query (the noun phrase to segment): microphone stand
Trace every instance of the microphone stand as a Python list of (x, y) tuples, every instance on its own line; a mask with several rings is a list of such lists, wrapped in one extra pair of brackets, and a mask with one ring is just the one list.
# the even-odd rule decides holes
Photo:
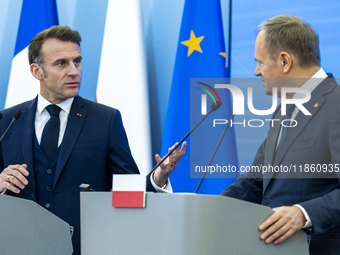
[[(223, 139), (229, 127), (231, 122), (233, 119), (235, 115), (232, 115), (232, 116), (229, 122), (222, 135), (216, 148), (215, 149), (215, 150), (211, 158), (207, 168), (208, 170), (208, 168), (211, 164), (216, 154)], [(195, 191), (195, 193), (197, 193), (207, 173), (207, 172), (206, 170), (202, 177)]]
[(217, 101), (215, 106), (215, 102), (211, 107), (210, 110), (194, 128), (188, 132), (186, 136), (182, 138), (182, 140), (170, 151), (160, 160), (152, 170), (152, 172), (156, 170), (164, 161), (167, 158), (173, 153), (175, 149), (177, 149), (179, 145), (183, 143), (183, 142), (198, 126), (209, 116), (211, 112), (216, 111), (221, 105), (219, 101)]
[[(1, 142), (7, 133), (10, 128), (14, 122), (15, 121), (20, 118), (22, 113), (21, 111), (19, 111), (15, 112), (15, 113), (12, 120), (6, 130), (3, 134), (0, 139), (0, 143)], [(2, 113), (1, 116), (2, 118)]]

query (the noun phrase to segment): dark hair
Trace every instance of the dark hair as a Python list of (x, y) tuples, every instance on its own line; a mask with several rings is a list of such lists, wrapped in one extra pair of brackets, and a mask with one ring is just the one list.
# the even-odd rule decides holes
[(42, 57), (41, 50), (43, 43), (47, 40), (45, 39), (54, 38), (63, 41), (68, 41), (76, 43), (80, 46), (81, 38), (81, 37), (78, 31), (74, 30), (73, 30), (67, 26), (53, 26), (36, 35), (32, 40), (29, 46), (28, 51), (29, 64), (35, 63), (42, 67), (45, 72), (44, 63), (44, 61)]
[(278, 53), (283, 50), (292, 53), (297, 57), (298, 63), (301, 67), (309, 67), (315, 65), (320, 66), (319, 40), (318, 35), (312, 27), (302, 19), (298, 17), (290, 15), (279, 15), (281, 16), (276, 16), (260, 24), (259, 31), (265, 31), (265, 40), (266, 46), (272, 56), (273, 60), (276, 60)]

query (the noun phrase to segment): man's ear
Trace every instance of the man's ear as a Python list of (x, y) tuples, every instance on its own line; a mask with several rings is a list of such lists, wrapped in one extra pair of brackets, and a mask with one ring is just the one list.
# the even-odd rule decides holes
[(284, 52), (280, 52), (279, 56), (280, 66), (282, 67), (282, 71), (285, 73), (287, 73), (292, 69), (293, 65), (293, 61), (292, 57), (289, 53), (282, 51)]
[(33, 76), (38, 80), (42, 80), (43, 78), (43, 71), (41, 67), (37, 64), (36, 63), (32, 63), (30, 66), (30, 70)]

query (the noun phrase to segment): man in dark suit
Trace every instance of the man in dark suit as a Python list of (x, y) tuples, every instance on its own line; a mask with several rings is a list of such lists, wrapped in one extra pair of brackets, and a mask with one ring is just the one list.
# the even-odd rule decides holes
[[(280, 96), (283, 87), (294, 88), (301, 88), (311, 92), (311, 99), (302, 106), (309, 111), (311, 115), (306, 115), (297, 107), (290, 108), (289, 117), (291, 124), (288, 130), (283, 128), (283, 120), (280, 106), (273, 115), (273, 119), (278, 119), (269, 130), (268, 135), (256, 154), (253, 165), (260, 167), (287, 167), (298, 171), (287, 173), (280, 170), (276, 172), (248, 173), (238, 178), (232, 185), (221, 193), (224, 195), (257, 203), (272, 207), (275, 213), (258, 227), (263, 233), (259, 236), (267, 243), (278, 244), (286, 239), (299, 229), (304, 229), (311, 238), (310, 247), (311, 254), (340, 254), (340, 192), (339, 188), (340, 138), (340, 88), (330, 74), (326, 74), (320, 66), (319, 46), (318, 35), (311, 26), (298, 17), (286, 15), (282, 15), (271, 18), (260, 25), (255, 47), (255, 59), (257, 63), (254, 74), (262, 77), (265, 93), (270, 95), (275, 87)], [(298, 95), (291, 92), (286, 98), (297, 99)]]
[[(10, 195), (33, 200), (68, 223), (75, 228), (73, 238), (74, 254), (80, 254), (80, 210), (79, 185), (88, 182), (95, 191), (108, 191), (112, 188), (112, 174), (138, 174), (139, 172), (131, 154), (119, 111), (109, 107), (89, 101), (78, 96), (82, 75), (80, 42), (81, 38), (78, 32), (63, 26), (55, 26), (38, 34), (31, 42), (29, 48), (29, 55), (30, 69), (33, 76), (40, 81), (40, 94), (34, 99), (2, 111), (3, 118), (0, 124), (0, 133), (4, 132), (16, 111), (22, 111), (22, 116), (11, 128), (3, 140), (0, 147), (0, 165), (2, 171), (0, 175), (0, 192)], [(158, 191), (167, 188), (168, 178), (185, 152), (185, 143), (181, 150), (176, 149), (175, 153), (150, 175), (147, 178), (148, 190)], [(160, 160), (160, 156), (156, 154), (156, 161)], [(53, 142), (53, 133), (57, 134)]]

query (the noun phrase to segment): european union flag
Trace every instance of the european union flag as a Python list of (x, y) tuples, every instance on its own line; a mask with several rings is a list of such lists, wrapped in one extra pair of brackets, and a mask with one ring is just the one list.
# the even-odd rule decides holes
[(203, 109), (205, 105), (201, 98), (205, 98), (208, 110), (213, 101), (221, 100), (222, 105), (217, 111), (212, 113), (189, 137), (186, 153), (173, 173), (170, 178), (174, 192), (194, 192), (200, 180), (200, 176), (208, 169), (209, 170), (198, 193), (218, 194), (231, 183), (238, 175), (237, 171), (226, 175), (228, 166), (238, 170), (238, 164), (236, 151), (235, 134), (233, 128), (229, 128), (213, 161), (210, 168), (207, 167), (211, 157), (226, 126), (227, 125), (217, 125), (213, 128), (213, 122), (217, 117), (213, 115), (218, 112), (218, 118), (229, 120), (232, 115), (230, 92), (226, 89), (214, 89), (214, 83), (218, 80), (206, 78), (221, 78), (218, 82), (228, 83), (229, 72), (226, 59), (228, 53), (225, 49), (223, 31), (220, 1), (192, 0), (186, 0), (183, 15), (174, 71), (162, 144), (162, 156), (167, 153), (168, 147), (178, 141), (195, 125), (204, 117)]

